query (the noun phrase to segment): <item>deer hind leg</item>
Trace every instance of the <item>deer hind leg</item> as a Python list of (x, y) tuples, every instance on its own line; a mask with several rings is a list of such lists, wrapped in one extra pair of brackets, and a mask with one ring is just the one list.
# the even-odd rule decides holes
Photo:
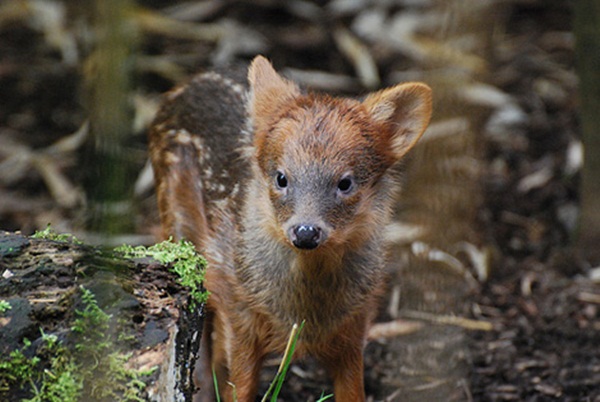
[(172, 130), (161, 131), (159, 127), (154, 127), (150, 140), (151, 157), (156, 181), (157, 198), (161, 221), (163, 238), (173, 237), (177, 240), (184, 238), (193, 242), (197, 249), (201, 249), (208, 230), (205, 212), (201, 177), (201, 168), (198, 162), (201, 150), (194, 144), (189, 133)]

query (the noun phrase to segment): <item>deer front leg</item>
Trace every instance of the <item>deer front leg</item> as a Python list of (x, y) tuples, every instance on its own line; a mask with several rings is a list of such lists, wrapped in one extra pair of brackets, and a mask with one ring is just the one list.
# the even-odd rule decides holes
[[(254, 402), (258, 391), (260, 369), (263, 361), (263, 356), (255, 342), (250, 343), (247, 339), (241, 340), (236, 338), (232, 343), (231, 348), (229, 374), (230, 372), (229, 383), (221, 385), (221, 390), (225, 400), (229, 402), (236, 400), (239, 402)], [(233, 399), (234, 391), (238, 399)]]
[(219, 348), (215, 353), (212, 338), (214, 328), (213, 324), (215, 317), (214, 311), (207, 307), (200, 347), (200, 355), (195, 367), (196, 371), (196, 385), (198, 390), (194, 396), (193, 402), (214, 402), (216, 399), (216, 390), (214, 386), (213, 374), (216, 377), (217, 384), (226, 384), (227, 375), (225, 353)]
[(357, 348), (348, 348), (339, 358), (327, 364), (328, 369), (334, 381), (334, 396), (336, 401), (343, 402), (365, 402), (363, 363), (362, 347)]
[(334, 396), (336, 401), (341, 402), (365, 402), (363, 351), (367, 325), (366, 318), (359, 316), (349, 322), (337, 331), (337, 335), (333, 336), (319, 355), (319, 360), (321, 360), (328, 371), (333, 380), (334, 386)]

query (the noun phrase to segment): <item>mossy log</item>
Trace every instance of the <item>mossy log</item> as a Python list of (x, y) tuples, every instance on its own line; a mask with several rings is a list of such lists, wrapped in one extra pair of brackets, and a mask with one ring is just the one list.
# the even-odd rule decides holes
[[(0, 400), (15, 401), (33, 397), (44, 392), (59, 392), (42, 381), (55, 381), (62, 373), (54, 364), (68, 358), (74, 362), (70, 367), (85, 373), (74, 373), (75, 382), (74, 400), (120, 400), (191, 401), (194, 390), (193, 369), (199, 349), (203, 319), (201, 306), (193, 306), (188, 290), (178, 284), (178, 279), (168, 268), (149, 258), (127, 259), (115, 252), (72, 242), (32, 238), (13, 233), (0, 232), (0, 298), (5, 307), (0, 314)], [(56, 340), (65, 356), (51, 356), (45, 346), (50, 336)], [(11, 357), (26, 356), (27, 370), (13, 366), (19, 363)], [(104, 371), (99, 370), (106, 356), (114, 357)], [(123, 368), (112, 367), (115, 361), (121, 361)], [(114, 384), (120, 377), (125, 384)], [(85, 295), (93, 295), (93, 300), (86, 300)]]

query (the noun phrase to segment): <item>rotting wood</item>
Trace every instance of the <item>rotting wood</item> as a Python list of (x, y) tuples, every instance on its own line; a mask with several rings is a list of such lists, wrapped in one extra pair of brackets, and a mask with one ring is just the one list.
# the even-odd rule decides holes
[[(118, 340), (118, 335), (128, 335), (129, 341), (115, 341), (125, 354), (131, 354), (126, 366), (142, 370), (158, 367), (151, 376), (142, 378), (146, 383), (143, 396), (150, 401), (191, 401), (194, 390), (193, 367), (198, 354), (203, 318), (201, 311), (190, 309), (190, 298), (186, 290), (177, 283), (177, 277), (152, 259), (125, 259), (111, 251), (69, 242), (30, 238), (14, 233), (0, 232), (0, 300), (5, 300), (13, 306), (3, 313), (0, 322), (0, 355), (7, 356), (11, 351), (22, 348), (24, 338), (31, 340), (33, 345), (40, 344), (41, 328), (47, 334), (58, 334), (67, 347), (75, 347), (77, 340), (73, 342), (65, 334), (70, 332), (73, 320), (78, 316), (75, 310), (81, 310), (80, 286), (88, 289), (94, 294), (100, 308), (111, 315), (110, 329)], [(20, 400), (24, 396), (10, 391), (5, 396), (0, 389), (0, 400)], [(35, 367), (43, 369), (43, 364)]]

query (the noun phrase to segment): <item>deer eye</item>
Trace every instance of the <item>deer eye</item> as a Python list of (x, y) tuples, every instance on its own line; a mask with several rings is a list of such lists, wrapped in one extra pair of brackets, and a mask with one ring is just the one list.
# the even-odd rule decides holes
[(276, 183), (278, 188), (283, 189), (287, 188), (288, 184), (288, 180), (284, 173), (278, 171), (276, 177)]
[(338, 183), (337, 187), (338, 191), (342, 193), (343, 194), (348, 194), (353, 188), (353, 181), (351, 177), (343, 177)]

